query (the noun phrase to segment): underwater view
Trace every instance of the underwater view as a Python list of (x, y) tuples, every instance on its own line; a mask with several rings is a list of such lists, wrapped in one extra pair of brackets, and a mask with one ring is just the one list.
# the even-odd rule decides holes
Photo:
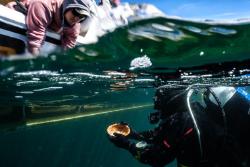
[[(33, 166), (108, 167), (138, 167), (149, 166), (138, 161), (128, 152), (114, 146), (107, 136), (107, 127), (114, 123), (124, 122), (137, 131), (143, 131), (157, 127), (148, 120), (151, 113), (157, 110), (155, 102), (155, 96), (158, 88), (164, 86), (168, 89), (184, 88), (190, 90), (197, 90), (220, 86), (229, 87), (236, 87), (238, 92), (249, 101), (250, 64), (250, 21), (242, 20), (231, 22), (217, 22), (212, 20), (198, 21), (160, 16), (130, 21), (126, 26), (121, 26), (110, 32), (100, 37), (97, 43), (91, 44), (79, 45), (72, 49), (66, 51), (56, 50), (48, 54), (37, 57), (23, 56), (0, 56), (0, 158), (0, 165), (5, 167), (20, 166), (29, 167)], [(173, 157), (173, 162), (164, 166), (176, 167), (176, 159)], [(198, 97), (193, 97), (192, 101), (199, 101), (203, 94)], [(246, 121), (250, 120), (248, 109)], [(245, 166), (250, 164), (247, 158)], [(178, 105), (186, 107), (187, 103)], [(250, 127), (245, 128), (249, 133)], [(250, 155), (248, 151), (245, 155)]]

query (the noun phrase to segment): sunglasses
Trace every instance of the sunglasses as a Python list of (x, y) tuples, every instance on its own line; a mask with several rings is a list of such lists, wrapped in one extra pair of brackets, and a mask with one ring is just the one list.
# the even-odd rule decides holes
[(76, 17), (77, 17), (81, 20), (79, 22), (85, 21), (84, 20), (88, 17), (86, 15), (82, 14), (80, 14), (74, 7), (72, 10), (72, 14)]

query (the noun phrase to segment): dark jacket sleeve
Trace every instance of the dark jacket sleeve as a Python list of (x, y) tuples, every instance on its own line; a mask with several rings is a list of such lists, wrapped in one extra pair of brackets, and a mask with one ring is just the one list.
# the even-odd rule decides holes
[(142, 149), (136, 147), (136, 144), (131, 144), (128, 150), (130, 151), (133, 156), (141, 162), (156, 167), (161, 167), (171, 162), (176, 158), (178, 158), (179, 152), (181, 149), (182, 141), (184, 141), (189, 135), (193, 135), (193, 129), (190, 125), (186, 119), (188, 119), (188, 113), (177, 113), (172, 115), (168, 119), (164, 120), (160, 123), (158, 127), (153, 130), (148, 131), (140, 133), (144, 138), (149, 138), (144, 140), (148, 143), (146, 147)]
[[(154, 167), (162, 167), (174, 160), (176, 156), (175, 147), (173, 146), (171, 142), (170, 144), (166, 136), (167, 135), (165, 130), (162, 124), (161, 123), (158, 127), (152, 130), (142, 132), (138, 133), (140, 136), (140, 140), (144, 141), (148, 144), (143, 148), (138, 148), (135, 143), (130, 145), (129, 149), (128, 149), (133, 156), (142, 163), (150, 165)], [(166, 126), (168, 125), (163, 125)]]
[(130, 139), (132, 139), (141, 141), (145, 141), (149, 143), (153, 142), (153, 141), (158, 133), (157, 133), (159, 129), (159, 127), (156, 127), (158, 128), (148, 130), (146, 131), (138, 132), (134, 132), (130, 135)]
[(162, 167), (169, 163), (175, 159), (175, 153), (170, 149), (166, 149), (164, 145), (162, 144), (156, 145), (152, 144), (148, 144), (148, 146), (146, 146), (146, 148), (141, 149), (136, 147), (136, 144), (131, 144), (129, 150), (132, 155), (139, 161), (142, 163), (150, 165), (154, 167)]

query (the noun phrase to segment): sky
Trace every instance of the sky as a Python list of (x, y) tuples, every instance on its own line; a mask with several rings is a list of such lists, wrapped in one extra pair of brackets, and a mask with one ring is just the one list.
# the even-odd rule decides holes
[(246, 18), (250, 18), (250, 0), (124, 0), (121, 2), (138, 3), (149, 3), (153, 4), (166, 14), (169, 15), (179, 16), (184, 18), (199, 19), (231, 19)]

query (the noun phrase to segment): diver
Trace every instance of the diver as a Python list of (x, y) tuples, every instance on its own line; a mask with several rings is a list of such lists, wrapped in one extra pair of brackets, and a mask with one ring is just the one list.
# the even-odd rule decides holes
[[(143, 132), (137, 132), (131, 129), (130, 135), (126, 136), (116, 133), (113, 135), (108, 135), (110, 141), (118, 147), (128, 150), (133, 156), (141, 162), (156, 167), (162, 167), (176, 159), (177, 163), (179, 167), (245, 167), (250, 166), (249, 157), (250, 159), (250, 148), (249, 144), (250, 138), (250, 127), (249, 98), (247, 92), (244, 88), (224, 87), (207, 87), (202, 89), (182, 88), (169, 89), (166, 85), (157, 89), (154, 100), (154, 108), (156, 112), (150, 114), (149, 119), (150, 123), (157, 124), (156, 128)], [(192, 96), (197, 96), (202, 99), (192, 99)], [(127, 124), (122, 122), (121, 124)]]

